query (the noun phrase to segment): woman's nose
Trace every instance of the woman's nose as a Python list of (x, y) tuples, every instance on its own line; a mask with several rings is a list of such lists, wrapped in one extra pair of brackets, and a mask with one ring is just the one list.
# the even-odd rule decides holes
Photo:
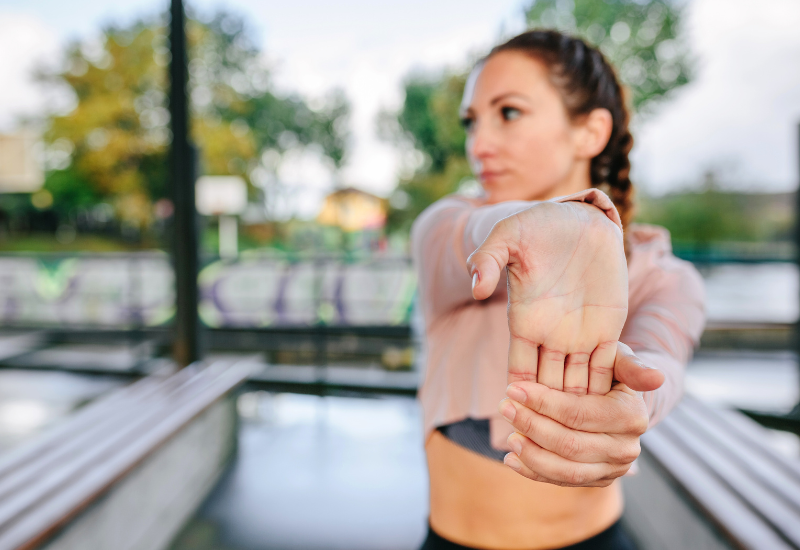
[(470, 155), (477, 160), (483, 160), (493, 155), (496, 151), (496, 136), (490, 124), (485, 124), (476, 123), (468, 139), (468, 147)]

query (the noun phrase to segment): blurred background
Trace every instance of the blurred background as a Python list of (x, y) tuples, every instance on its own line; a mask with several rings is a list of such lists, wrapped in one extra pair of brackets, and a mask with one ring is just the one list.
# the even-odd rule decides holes
[[(457, 109), (470, 66), (495, 44), (529, 27), (559, 28), (581, 35), (608, 55), (630, 92), (635, 142), (632, 159), (638, 221), (668, 227), (676, 255), (696, 264), (707, 284), (708, 328), (687, 374), (686, 391), (705, 406), (742, 412), (766, 427), (758, 442), (791, 468), (800, 468), (800, 377), (797, 363), (798, 281), (795, 226), (800, 159), (800, 4), (792, 0), (542, 0), (390, 2), (300, 0), (284, 5), (246, 0), (191, 0), (185, 3), (190, 140), (195, 146), (200, 351), (206, 362), (231, 362), (248, 367), (247, 380), (234, 391), (236, 451), (166, 539), (173, 549), (416, 548), (426, 530), (427, 488), (419, 409), (414, 397), (420, 377), (416, 284), (409, 256), (409, 226), (424, 208), (450, 192), (476, 193), (479, 187), (467, 165)], [(0, 466), (45, 435), (70, 424), (75, 415), (146, 377), (175, 372), (171, 357), (176, 308), (176, 277), (171, 254), (176, 228), (169, 155), (173, 140), (170, 106), (170, 6), (162, 0), (0, 2)]]

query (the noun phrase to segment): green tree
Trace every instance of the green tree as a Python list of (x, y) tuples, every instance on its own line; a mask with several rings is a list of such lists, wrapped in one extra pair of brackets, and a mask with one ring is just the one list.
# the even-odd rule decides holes
[[(160, 18), (137, 21), (129, 26), (105, 28), (98, 42), (75, 42), (66, 49), (66, 70), (41, 76), (47, 84), (64, 86), (74, 94), (75, 108), (67, 114), (49, 116), (45, 137), (49, 166), (45, 186), (54, 196), (56, 208), (66, 215), (78, 207), (102, 200), (113, 205), (121, 220), (143, 227), (151, 222), (153, 201), (168, 196), (166, 158), (170, 138), (166, 72), (169, 53), (165, 26)], [(187, 28), (192, 116), (191, 134), (200, 151), (201, 171), (206, 174), (239, 175), (249, 182), (268, 151), (276, 164), (289, 149), (315, 145), (336, 170), (345, 156), (348, 104), (342, 93), (334, 93), (322, 108), (313, 109), (299, 96), (282, 97), (273, 91), (270, 73), (263, 64), (242, 18), (228, 12), (220, 12), (207, 20), (191, 17)]]
[(672, 0), (535, 0), (526, 11), (526, 20), (530, 28), (554, 28), (580, 36), (600, 49), (613, 65), (617, 67), (621, 80), (631, 89), (633, 106), (638, 111), (646, 109), (665, 97), (670, 91), (689, 82), (691, 74), (691, 67), (688, 46), (680, 32), (682, 9)]
[(430, 77), (416, 75), (408, 79), (405, 85), (406, 96), (401, 110), (397, 114), (383, 113), (379, 122), (381, 133), (385, 139), (396, 142), (400, 147), (411, 147), (420, 154), (409, 156), (416, 165), (410, 176), (401, 180), (390, 200), (390, 208), (387, 221), (389, 231), (407, 231), (415, 218), (428, 206), (442, 197), (458, 190), (459, 186), (473, 178), (465, 156), (465, 134), (461, 126), (458, 109), (466, 80), (466, 73), (458, 72)]
[[(622, 80), (632, 91), (632, 106), (637, 113), (647, 112), (660, 101), (668, 97), (670, 91), (688, 82), (690, 77), (690, 64), (687, 47), (680, 34), (681, 10), (670, 0), (536, 0), (524, 11), (529, 28), (554, 28), (578, 35), (600, 48), (618, 70)], [(384, 113), (379, 121), (382, 134), (402, 147), (411, 147), (422, 155), (422, 161), (417, 163), (411, 176), (401, 178), (390, 204), (389, 231), (406, 231), (418, 214), (433, 202), (472, 181), (464, 150), (465, 134), (459, 124), (458, 112), (467, 72), (445, 71), (437, 75), (413, 76), (407, 79), (405, 86), (405, 100), (399, 112), (392, 114)]]
[(671, 193), (660, 197), (642, 196), (639, 202), (639, 211), (637, 217), (640, 221), (666, 227), (670, 232), (675, 248), (709, 248), (720, 243), (792, 242), (795, 198), (790, 194), (744, 193), (721, 189), (718, 183), (718, 176), (712, 171), (707, 171), (701, 189)]

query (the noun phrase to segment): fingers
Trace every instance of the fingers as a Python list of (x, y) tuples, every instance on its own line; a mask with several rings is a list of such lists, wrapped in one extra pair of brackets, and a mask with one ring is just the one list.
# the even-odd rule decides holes
[(614, 378), (636, 391), (652, 391), (657, 389), (665, 382), (665, 376), (661, 371), (647, 366), (639, 359), (627, 345), (619, 342), (617, 348), (616, 357), (614, 367)]
[(539, 347), (529, 340), (516, 336), (512, 334), (509, 349), (508, 374), (508, 384), (519, 381), (528, 381), (537, 382)]
[(582, 352), (576, 352), (568, 354), (564, 369), (564, 376), (563, 391), (577, 395), (584, 395), (588, 392), (589, 376), (589, 366), (590, 354)]
[(510, 399), (504, 399), (500, 405), (500, 412), (514, 427), (520, 433), (541, 447), (571, 461), (584, 463), (605, 462), (620, 464), (632, 463), (641, 453), (638, 436), (630, 435), (619, 436), (602, 433), (593, 433), (571, 429)]
[(547, 483), (560, 486), (566, 486), (562, 483), (559, 483), (553, 480), (548, 479), (535, 472), (523, 464), (518, 456), (513, 452), (508, 452), (504, 458), (504, 464), (508, 466), (516, 472), (534, 481)]
[(467, 260), (467, 266), (472, 278), (472, 289), (473, 297), (477, 300), (483, 300), (492, 295), (500, 279), (502, 269), (508, 264), (510, 255), (509, 246), (513, 237), (506, 221), (501, 219), (493, 228), (480, 247), (473, 252)]
[(563, 390), (564, 386), (564, 366), (566, 355), (560, 351), (548, 348), (543, 345), (539, 348), (538, 365), (538, 382), (550, 388), (557, 390)]
[[(571, 461), (543, 448), (526, 437), (518, 433), (514, 433), (508, 439), (509, 445), (520, 462), (530, 473), (539, 478), (538, 480), (566, 486), (599, 486), (608, 485), (613, 479), (622, 475), (629, 469), (630, 464), (588, 463), (582, 463)], [(512, 457), (507, 456), (504, 462), (512, 466), (515, 465)]]
[(614, 367), (617, 348), (617, 341), (607, 341), (599, 344), (594, 350), (589, 361), (589, 374), (588, 393), (592, 395), (604, 395), (610, 391), (612, 385), (614, 374)]
[[(551, 484), (563, 487), (575, 487), (565, 482), (554, 480), (547, 478), (524, 465), (517, 454), (513, 452), (508, 452), (504, 458), (504, 463), (516, 472), (523, 476), (535, 481)], [(612, 483), (614, 479), (600, 480), (582, 486), (586, 487), (606, 487)]]
[(640, 394), (614, 390), (605, 395), (590, 395), (580, 396), (551, 389), (539, 383), (527, 382), (516, 382), (507, 388), (507, 396), (534, 411), (572, 429), (596, 433), (640, 435), (646, 431), (649, 421), (646, 408)]
[[(514, 452), (510, 452), (504, 456), (504, 463), (516, 472), (525, 477), (534, 481), (541, 482), (563, 487), (575, 487), (567, 483), (549, 479), (545, 477), (524, 465), (518, 456)], [(606, 487), (612, 483), (613, 479), (599, 480), (582, 486), (584, 487)]]

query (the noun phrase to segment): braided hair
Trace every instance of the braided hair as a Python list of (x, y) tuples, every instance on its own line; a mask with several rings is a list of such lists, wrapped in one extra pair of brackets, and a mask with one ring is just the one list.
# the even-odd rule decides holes
[(633, 216), (633, 187), (629, 178), (630, 166), (628, 156), (633, 144), (633, 139), (628, 127), (630, 118), (622, 88), (613, 69), (600, 52), (579, 38), (569, 36), (553, 30), (532, 30), (521, 34), (496, 47), (490, 52), (489, 57), (501, 52), (515, 51), (526, 54), (545, 64), (550, 73), (551, 81), (561, 94), (570, 117), (574, 119), (599, 108), (607, 109), (612, 114), (612, 131), (608, 142), (602, 152), (592, 159), (590, 165), (591, 186), (599, 188), (608, 194), (618, 210), (625, 228)]

